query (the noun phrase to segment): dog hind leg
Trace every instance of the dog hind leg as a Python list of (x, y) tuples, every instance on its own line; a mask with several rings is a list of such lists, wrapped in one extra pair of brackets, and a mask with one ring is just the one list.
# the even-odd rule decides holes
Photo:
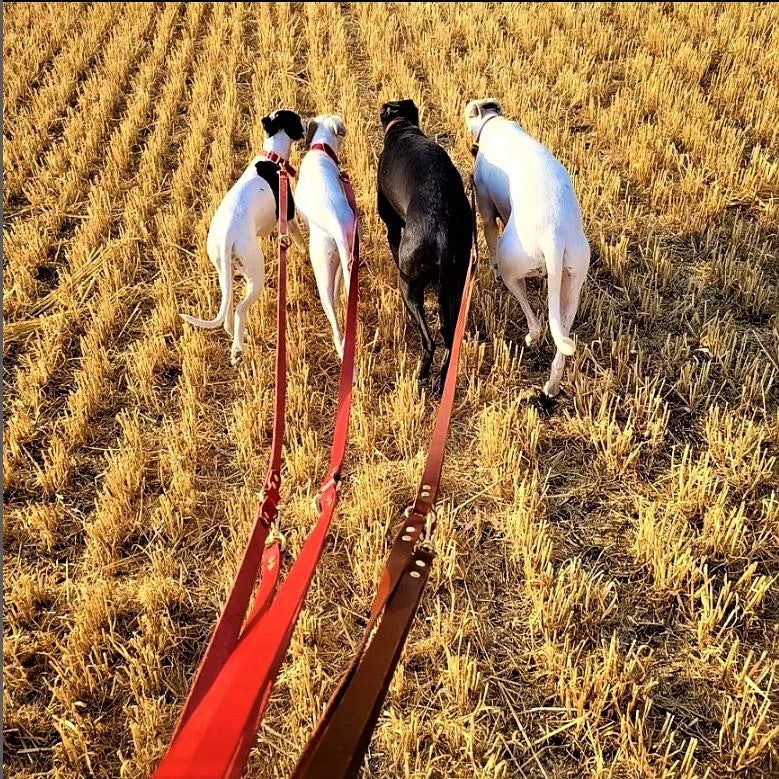
[(379, 192), (377, 203), (379, 216), (385, 224), (387, 231), (387, 237), (389, 246), (396, 265), (399, 265), (399, 256), (400, 246), (404, 222), (391, 205), (385, 196)]
[[(221, 278), (221, 269), (220, 256), (219, 237), (218, 230), (210, 229), (207, 240), (207, 254), (212, 264)], [(233, 292), (232, 273), (228, 290), (229, 298), (227, 304), (227, 309), (224, 324), (224, 329), (232, 340), (233, 332)]]
[[(227, 290), (226, 289), (227, 299), (227, 305), (225, 319), (223, 325), (225, 331), (232, 339), (234, 330), (233, 291), (233, 275), (232, 268), (229, 276)], [(220, 267), (219, 252), (219, 247), (218, 242), (209, 240), (207, 247), (207, 251), (212, 264), (217, 268), (218, 272)], [(225, 294), (224, 290), (221, 294)]]
[(330, 297), (333, 302), (334, 307), (336, 306), (340, 297), (343, 279), (340, 263), (339, 263), (334, 274), (333, 275), (331, 284)]
[[(350, 261), (353, 248), (352, 243), (352, 236), (353, 226), (349, 225), (345, 233), (335, 238), (335, 242), (340, 260), (340, 266), (344, 288), (347, 296), (349, 295), (350, 277)], [(333, 299), (337, 302), (337, 296)]]
[(438, 303), (439, 307), (440, 331), (446, 349), (439, 376), (434, 387), (434, 392), (439, 392), (442, 388), (448, 371), (455, 329), (461, 303), (463, 288), (465, 281), (465, 277), (456, 284), (453, 279), (444, 283), (442, 279), (439, 285)]
[(425, 318), (424, 305), (424, 284), (408, 280), (401, 272), (399, 285), (402, 297), (406, 308), (420, 332), (423, 353), (420, 367), (417, 377), (420, 382), (428, 379), (435, 349), (435, 343)]
[(480, 194), (477, 189), (477, 206), (482, 218), (484, 234), (488, 247), (491, 267), (496, 278), (499, 276), (498, 271), (497, 248), (499, 236), (499, 231), (497, 221), (498, 211), (494, 204), (488, 196)]
[(516, 278), (504, 278), (504, 282), (509, 290), (519, 302), (527, 321), (528, 327), (528, 332), (525, 338), (525, 342), (528, 347), (532, 347), (537, 344), (541, 333), (541, 324), (532, 309), (527, 296), (526, 281), (524, 277)]
[(425, 290), (429, 281), (423, 270), (437, 253), (435, 245), (414, 238), (407, 230), (403, 235), (399, 250), (399, 287), (407, 311), (420, 332), (422, 351), (421, 362), (417, 377), (420, 382), (428, 380), (435, 350), (435, 343), (425, 316)]
[(335, 241), (328, 235), (317, 228), (312, 224), (310, 228), (310, 238), (309, 243), (310, 257), (319, 293), (321, 304), (331, 327), (334, 345), (340, 360), (343, 358), (343, 335), (339, 325), (336, 312), (338, 279), (340, 273), (339, 254)]
[(246, 294), (243, 300), (236, 307), (234, 317), (234, 328), (231, 355), (231, 362), (234, 366), (239, 362), (244, 350), (244, 339), (247, 311), (249, 306), (258, 298), (262, 291), (264, 283), (264, 259), (257, 240), (253, 236), (236, 245), (236, 252), (240, 254), (246, 281)]
[(528, 346), (532, 346), (537, 343), (541, 333), (541, 325), (528, 300), (525, 277), (535, 271), (535, 266), (524, 250), (518, 238), (514, 235), (513, 226), (509, 218), (509, 223), (500, 238), (497, 248), (498, 271), (508, 289), (518, 301), (527, 321), (528, 331), (525, 341)]

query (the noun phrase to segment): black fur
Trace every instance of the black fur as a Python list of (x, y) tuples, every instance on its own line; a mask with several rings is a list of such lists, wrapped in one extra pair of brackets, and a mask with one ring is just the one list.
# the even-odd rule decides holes
[(481, 104), (481, 109), (482, 113), (486, 111), (494, 111), (501, 115), (502, 109), (498, 102), (494, 101), (488, 101)]
[(437, 384), (441, 386), (448, 367), (455, 326), (468, 266), (472, 242), (472, 213), (460, 175), (444, 149), (421, 132), (417, 107), (411, 99), (385, 103), (379, 116), (384, 129), (394, 119), (399, 119), (386, 134), (378, 168), (378, 213), (386, 226), (389, 245), (399, 272), (400, 289), (407, 311), (420, 330), (422, 340), (423, 356), (418, 378), (425, 381), (429, 376), (435, 345), (424, 315), (424, 293), (429, 284), (437, 285), (441, 333), (447, 351)]
[[(270, 186), (274, 196), (275, 202), (275, 209), (276, 219), (278, 219), (279, 213), (279, 175), (280, 166), (271, 160), (263, 159), (254, 164), (258, 175), (264, 179)], [(288, 187), (288, 199), (287, 216), (288, 222), (295, 218), (295, 206), (291, 187)]]
[(292, 141), (297, 141), (303, 139), (305, 133), (305, 129), (300, 115), (293, 111), (285, 109), (280, 109), (262, 118), (261, 121), (263, 128), (267, 136), (272, 136), (280, 131), (284, 131)]

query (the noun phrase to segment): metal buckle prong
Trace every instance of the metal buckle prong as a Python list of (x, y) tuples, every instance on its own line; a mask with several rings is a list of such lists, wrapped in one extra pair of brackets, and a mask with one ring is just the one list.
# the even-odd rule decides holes
[(432, 540), (434, 529), (437, 523), (437, 514), (435, 506), (431, 506), (425, 517), (425, 525), (423, 531), (420, 536), (420, 548), (432, 554), (435, 554), (435, 552)]
[[(434, 548), (432, 542), (433, 531), (437, 522), (437, 516), (435, 507), (431, 506), (424, 516), (425, 523), (419, 535), (418, 542), (420, 548), (432, 554), (435, 554)], [(408, 520), (412, 514), (417, 513), (414, 510), (414, 503), (403, 510), (403, 516), (404, 520)], [(403, 540), (411, 540), (409, 527), (406, 526)]]
[(322, 485), (313, 499), (313, 503), (316, 511), (321, 513), (322, 510), (321, 499), (323, 495), (329, 488), (332, 484), (334, 486), (336, 493), (340, 493), (342, 480), (340, 474), (334, 474)]
[(268, 535), (265, 541), (265, 548), (272, 546), (274, 543), (278, 543), (281, 551), (284, 551), (286, 544), (286, 536), (281, 532), (278, 520), (275, 520), (270, 527)]

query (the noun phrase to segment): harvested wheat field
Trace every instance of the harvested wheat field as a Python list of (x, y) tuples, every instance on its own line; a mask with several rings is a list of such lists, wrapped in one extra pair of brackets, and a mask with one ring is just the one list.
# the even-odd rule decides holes
[[(766, 4), (549, 5), (454, 4), (44, 4), (7, 3), (3, 9), (4, 193), (4, 766), (7, 777), (147, 777), (161, 758), (243, 550), (266, 465), (272, 410), (277, 265), (274, 240), (263, 241), (267, 287), (249, 314), (244, 363), (231, 369), (227, 335), (184, 325), (179, 311), (212, 317), (220, 291), (204, 246), (213, 209), (262, 143), (261, 117), (277, 107), (341, 114), (349, 130), (341, 154), (355, 186), (364, 224), (357, 382), (343, 492), (337, 519), (248, 764), (250, 777), (287, 777), (361, 633), (390, 539), (418, 485), (437, 401), (417, 392), (418, 333), (404, 317), (394, 266), (376, 210), (376, 165), (382, 142), (378, 113), (382, 101), (411, 96), (421, 108), (421, 128), (446, 147), (465, 179), (473, 166), (462, 110), (470, 98), (492, 96), (567, 166), (579, 196), (593, 258), (574, 329), (578, 346), (551, 410), (536, 402), (554, 351), (547, 331), (538, 349), (524, 347), (526, 325), (518, 304), (492, 276), (483, 240), (441, 493), (434, 570), (371, 743), (364, 777), (761, 777), (779, 774), (779, 43), (779, 11)], [(312, 505), (328, 456), (339, 366), (305, 252), (290, 251), (289, 385), (282, 516), (293, 556), (316, 517)], [(531, 285), (531, 303), (546, 316), (545, 286)]]

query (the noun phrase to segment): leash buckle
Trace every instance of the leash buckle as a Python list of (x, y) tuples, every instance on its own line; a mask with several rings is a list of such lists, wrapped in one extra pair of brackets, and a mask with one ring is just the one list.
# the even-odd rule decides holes
[(285, 250), (289, 249), (291, 245), (291, 239), (289, 233), (279, 235), (279, 243), (281, 247)]
[(437, 515), (435, 506), (431, 506), (425, 517), (425, 525), (420, 537), (420, 548), (432, 554), (435, 554), (435, 550), (432, 541), (433, 534), (437, 521)]
[(278, 520), (275, 520), (270, 527), (268, 535), (265, 540), (265, 548), (271, 547), (274, 543), (278, 543), (280, 550), (284, 552), (286, 545), (286, 536), (281, 532)]
[[(419, 548), (431, 554), (435, 554), (432, 538), (433, 532), (437, 522), (437, 515), (435, 507), (431, 506), (424, 514), (424, 526), (419, 535), (418, 544)], [(414, 512), (420, 517), (420, 513), (414, 511), (414, 504), (410, 504), (403, 512), (404, 519), (409, 519)], [(410, 532), (411, 527), (405, 529)], [(406, 535), (402, 540), (407, 540)]]
[(333, 486), (337, 494), (340, 494), (342, 480), (339, 474), (334, 474), (321, 486), (318, 492), (313, 499), (313, 504), (317, 512), (321, 513), (322, 509), (321, 499), (325, 492), (332, 486)]

